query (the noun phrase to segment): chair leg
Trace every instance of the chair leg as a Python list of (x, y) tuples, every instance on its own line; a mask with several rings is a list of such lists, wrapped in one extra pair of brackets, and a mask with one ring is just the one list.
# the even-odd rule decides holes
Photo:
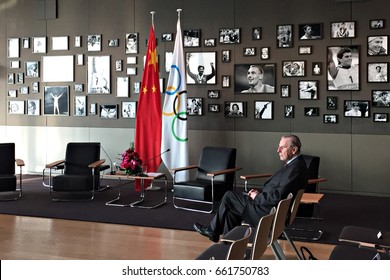
[(287, 260), (287, 259), (278, 241), (276, 240), (271, 244), (271, 248), (274, 254), (278, 260)]
[(301, 256), (296, 247), (292, 239), (290, 238), (286, 232), (287, 231), (283, 231), (283, 234), (286, 239), (289, 243), (293, 249), (293, 250), (297, 256), (299, 260), (303, 260), (302, 256)]

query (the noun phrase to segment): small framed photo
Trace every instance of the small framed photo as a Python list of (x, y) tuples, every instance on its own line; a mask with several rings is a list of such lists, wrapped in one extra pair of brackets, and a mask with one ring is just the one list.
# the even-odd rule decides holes
[(37, 81), (33, 82), (31, 84), (31, 93), (34, 94), (39, 93), (39, 82)]
[(319, 107), (305, 107), (304, 110), (304, 115), (307, 116), (319, 116)]
[(220, 104), (208, 104), (208, 112), (210, 112), (215, 113), (220, 112)]
[(162, 42), (169, 42), (173, 41), (173, 33), (163, 33), (161, 39)]
[(26, 78), (35, 78), (39, 77), (39, 62), (37, 61), (26, 61), (25, 64), (25, 73), (24, 73)]
[(74, 47), (77, 48), (81, 47), (81, 36), (74, 36)]
[(376, 122), (389, 122), (389, 114), (387, 113), (374, 113), (373, 116), (373, 121)]
[(14, 84), (15, 82), (15, 73), (8, 73), (7, 76), (7, 83), (10, 84)]
[(141, 82), (134, 82), (133, 85), (133, 93), (138, 94), (140, 93)]
[(116, 77), (116, 97), (129, 97), (129, 92), (130, 78), (126, 76), (127, 77)]
[(30, 47), (30, 42), (29, 38), (22, 38), (22, 48), (25, 49), (29, 49)]
[(284, 108), (284, 117), (287, 118), (294, 118), (294, 112), (295, 114), (294, 105), (285, 105)]
[(121, 117), (124, 118), (136, 118), (136, 112), (137, 102), (135, 101), (123, 101), (122, 104), (122, 110)]
[(101, 51), (101, 42), (102, 36), (99, 34), (95, 35), (88, 35), (87, 38), (87, 50), (90, 51)]
[(15, 89), (12, 89), (8, 90), (8, 97), (17, 97), (17, 90)]
[(385, 26), (385, 20), (383, 19), (372, 19), (374, 20), (370, 20), (370, 29), (383, 29)]
[(305, 75), (305, 61), (282, 61), (282, 73), (283, 77), (304, 77)]
[(183, 35), (184, 33), (184, 39), (183, 37), (184, 43), (184, 47), (200, 47), (200, 33), (201, 35), (200, 29), (186, 29), (188, 30), (184, 30)]
[(252, 30), (252, 40), (260, 40), (261, 38), (261, 27), (253, 27)]
[(87, 98), (84, 94), (83, 96), (74, 96), (74, 116), (86, 116), (87, 112)]
[(273, 101), (255, 101), (254, 112), (254, 118), (257, 119), (272, 120), (273, 118)]
[(75, 93), (76, 92), (83, 92), (83, 84), (75, 84), (73, 89)]
[(27, 86), (20, 86), (19, 89), (19, 93), (22, 94), (28, 94), (29, 92), (29, 87)]
[(300, 46), (298, 52), (301, 55), (308, 55), (312, 53), (312, 47), (310, 46)]
[(24, 82), (24, 73), (16, 73), (16, 83), (19, 84), (23, 84)]
[(193, 116), (199, 116), (203, 115), (203, 99), (198, 97), (188, 97), (187, 100), (187, 114)]
[(33, 48), (32, 52), (35, 53), (46, 53), (46, 45), (47, 47), (46, 41), (46, 37), (33, 37)]
[(115, 71), (117, 72), (121, 72), (123, 69), (122, 64), (122, 60), (116, 60), (115, 63)]
[(89, 115), (96, 115), (97, 113), (97, 104), (95, 103), (91, 103), (89, 106)]
[(386, 35), (379, 35), (377, 36), (368, 36), (367, 39), (367, 52), (368, 56), (381, 56), (388, 55), (388, 36)]
[(222, 75), (222, 88), (229, 88), (230, 86), (230, 75)]
[(219, 31), (219, 43), (224, 44), (239, 44), (241, 40), (241, 33), (239, 28), (221, 28)]
[(129, 75), (133, 76), (137, 75), (137, 67), (127, 67), (126, 72), (127, 75)]
[(137, 54), (138, 52), (138, 46), (139, 38), (138, 33), (134, 32), (136, 33), (127, 33), (125, 36), (125, 53), (128, 54)]
[(323, 123), (338, 123), (338, 114), (324, 114), (323, 117)]
[(40, 114), (40, 100), (38, 99), (28, 99), (27, 101), (26, 99), (27, 109), (27, 115), (35, 116), (39, 116)]
[(355, 38), (356, 36), (356, 22), (354, 21), (349, 21), (345, 22), (332, 22), (331, 25), (331, 38)]
[(320, 23), (311, 23), (309, 24), (299, 24), (298, 28), (299, 32), (299, 40), (317, 40), (322, 39), (322, 24)]
[(207, 94), (208, 98), (213, 99), (218, 99), (220, 96), (220, 91), (218, 90), (208, 90)]
[(8, 58), (18, 58), (20, 54), (19, 39), (20, 38), (8, 38), (7, 45), (7, 50)]
[(119, 39), (109, 39), (108, 42), (108, 47), (118, 47), (119, 45)]
[(292, 48), (293, 46), (293, 40), (292, 42), (293, 34), (293, 26), (292, 24), (288, 24), (286, 25), (277, 25), (276, 29), (277, 41), (277, 47), (280, 48)]
[(84, 63), (84, 54), (77, 54), (76, 57), (76, 64), (79, 65), (83, 65)]
[(260, 50), (260, 56), (261, 60), (266, 60), (270, 59), (270, 48), (268, 47), (261, 47)]
[(256, 54), (256, 48), (254, 47), (247, 47), (243, 48), (243, 55), (246, 56), (255, 56)]
[(390, 107), (390, 90), (372, 90), (372, 106), (375, 107)]
[(370, 115), (370, 101), (366, 100), (344, 100), (344, 115), (345, 117), (364, 118), (368, 118)]
[(318, 81), (316, 80), (307, 80), (303, 81), (298, 81), (299, 95), (299, 99), (314, 100), (315, 100), (319, 99), (318, 94)]
[(384, 83), (388, 82), (388, 67), (389, 63), (387, 62), (380, 62), (378, 63), (367, 63), (367, 82), (372, 83)]
[(52, 50), (68, 50), (68, 36), (55, 36), (51, 38), (51, 42)]
[(222, 62), (225, 63), (229, 63), (231, 61), (231, 57), (230, 50), (222, 50)]
[(8, 113), (11, 114), (24, 114), (24, 109), (25, 105), (24, 101), (15, 100), (11, 100), (9, 101), (8, 102)]
[(327, 96), (327, 109), (330, 110), (336, 110), (337, 108), (337, 97), (335, 96)]
[(126, 64), (132, 64), (130, 65), (137, 64), (137, 57), (135, 56), (130, 56), (132, 57), (127, 57), (126, 60)]
[(230, 117), (239, 118), (246, 117), (247, 112), (246, 107), (247, 102), (237, 101), (225, 101), (225, 117)]
[(216, 45), (216, 39), (214, 38), (208, 38), (204, 40), (204, 46), (207, 47), (215, 47)]
[(317, 76), (322, 74), (322, 62), (313, 62), (312, 65), (312, 75)]
[(20, 61), (10, 61), (10, 68), (12, 68), (16, 69), (20, 68)]
[(100, 118), (109, 119), (117, 119), (118, 117), (118, 105), (100, 105)]
[(289, 98), (290, 96), (290, 85), (288, 85), (284, 84), (280, 86), (281, 90), (281, 97), (284, 98)]

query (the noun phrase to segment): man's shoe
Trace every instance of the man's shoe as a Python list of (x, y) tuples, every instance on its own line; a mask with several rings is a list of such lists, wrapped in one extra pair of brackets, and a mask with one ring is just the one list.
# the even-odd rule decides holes
[(219, 240), (219, 234), (216, 233), (212, 231), (209, 227), (201, 225), (202, 224), (196, 223), (194, 225), (194, 229), (199, 233), (204, 236), (208, 237), (211, 241), (217, 243)]

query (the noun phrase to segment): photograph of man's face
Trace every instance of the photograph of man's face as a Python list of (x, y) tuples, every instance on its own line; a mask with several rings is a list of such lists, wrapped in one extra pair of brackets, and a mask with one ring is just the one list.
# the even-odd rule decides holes
[(275, 64), (259, 63), (257, 64), (239, 64), (235, 65), (235, 76), (234, 74), (235, 82), (235, 93), (275, 93)]

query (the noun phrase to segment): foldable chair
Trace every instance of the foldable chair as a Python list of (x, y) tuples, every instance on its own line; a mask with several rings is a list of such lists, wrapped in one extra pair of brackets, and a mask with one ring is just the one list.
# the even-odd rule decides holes
[(389, 260), (389, 255), (385, 253), (381, 253), (371, 249), (362, 248), (345, 245), (336, 245), (332, 251), (329, 257), (329, 260)]

